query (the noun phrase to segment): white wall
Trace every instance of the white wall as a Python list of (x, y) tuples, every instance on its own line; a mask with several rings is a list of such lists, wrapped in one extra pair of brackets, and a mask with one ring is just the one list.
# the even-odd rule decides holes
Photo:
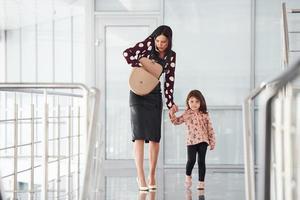
[(6, 48), (5, 45), (5, 33), (2, 29), (0, 32), (0, 80), (1, 82), (5, 81), (6, 68), (5, 67), (6, 63), (5, 48)]
[[(136, 0), (125, 1), (117, 0), (95, 0), (96, 10), (100, 20), (102, 16), (113, 19), (134, 17), (137, 13), (141, 16), (157, 16), (163, 23), (171, 26), (173, 30), (173, 41), (174, 49), (177, 53), (177, 61), (175, 83), (175, 102), (184, 109), (184, 103), (187, 93), (192, 89), (200, 89), (206, 98), (209, 109), (217, 136), (217, 147), (215, 151), (208, 154), (208, 164), (243, 165), (243, 139), (242, 116), (242, 102), (252, 89), (263, 81), (271, 78), (282, 71), (281, 64), (282, 60), (281, 15), (281, 0), (268, 0), (264, 1), (250, 0), (233, 0), (227, 1), (217, 0), (207, 1), (157, 0), (150, 7), (143, 0), (139, 6), (132, 6)], [(114, 127), (113, 131), (106, 129), (107, 144), (106, 149), (106, 158), (114, 160), (123, 159), (132, 159), (130, 136), (130, 126), (124, 123), (130, 121), (129, 116), (122, 118), (122, 126), (116, 126), (115, 122), (116, 118), (111, 117), (114, 110), (109, 108), (107, 103), (105, 113), (107, 127)], [(166, 109), (164, 112), (162, 146), (161, 151), (164, 164), (185, 164), (185, 152), (184, 127), (175, 127), (170, 124)], [(108, 79), (118, 73), (119, 61), (113, 61), (96, 66), (100, 75), (105, 74), (105, 81), (103, 88), (108, 85), (120, 84), (120, 78), (116, 81)], [(126, 102), (127, 96), (121, 92), (112, 97), (110, 92), (103, 95), (106, 102), (113, 102), (117, 99), (123, 99), (124, 107), (118, 109), (124, 110), (129, 108)], [(97, 56), (104, 54), (103, 59), (110, 51), (110, 47), (106, 46)], [(289, 0), (288, 5), (295, 6), (296, 0)], [(120, 49), (113, 49), (117, 53), (112, 58), (118, 58)], [(115, 70), (107, 65), (115, 66)], [(123, 85), (127, 84), (124, 78)], [(104, 38), (104, 43), (109, 41)]]
[(5, 80), (9, 82), (84, 82), (85, 78), (85, 61), (84, 26), (83, 16), (75, 16), (66, 18), (28, 26), (13, 30), (7, 30), (5, 43), (7, 51), (6, 52), (6, 65), (0, 69), (7, 70)]

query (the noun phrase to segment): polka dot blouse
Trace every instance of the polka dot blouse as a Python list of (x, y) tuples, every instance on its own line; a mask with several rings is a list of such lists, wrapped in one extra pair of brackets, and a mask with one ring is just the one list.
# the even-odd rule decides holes
[[(164, 61), (164, 67), (163, 65), (165, 76), (164, 89), (164, 93), (167, 107), (170, 109), (174, 103), (173, 98), (175, 74), (176, 57), (176, 53), (173, 51), (171, 51), (171, 54), (163, 59)], [(142, 65), (138, 62), (141, 57), (145, 57), (150, 58), (150, 54), (153, 47), (154, 49), (154, 39), (151, 37), (149, 37), (143, 41), (138, 43), (133, 47), (127, 49), (123, 52), (123, 56), (124, 56), (128, 64), (129, 64), (133, 67), (139, 67)]]

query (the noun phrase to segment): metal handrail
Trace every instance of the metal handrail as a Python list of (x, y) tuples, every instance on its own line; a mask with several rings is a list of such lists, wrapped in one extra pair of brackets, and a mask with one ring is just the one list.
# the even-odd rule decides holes
[[(46, 104), (47, 102), (47, 95), (54, 95), (76, 97), (83, 97), (84, 101), (83, 106), (86, 114), (88, 115), (84, 121), (87, 133), (86, 137), (88, 142), (90, 137), (96, 137), (95, 126), (96, 120), (92, 118), (95, 116), (93, 113), (97, 113), (94, 110), (98, 111), (99, 99), (99, 91), (95, 88), (89, 88), (83, 84), (79, 83), (0, 83), (0, 91), (11, 92), (33, 93), (38, 94), (44, 94)], [(55, 91), (55, 89), (78, 89), (82, 90), (83, 94), (82, 95), (73, 93), (71, 90), (70, 93), (64, 92), (59, 92)], [(46, 119), (48, 116), (46, 112), (48, 112), (46, 106), (44, 116), (42, 116), (45, 132), (46, 139), (48, 134), (47, 129), (47, 125), (48, 123)], [(95, 101), (91, 105), (89, 99), (94, 96)], [(47, 199), (47, 193), (42, 194), (42, 198)], [(16, 188), (16, 178), (14, 178), (14, 188)], [(93, 146), (87, 143), (87, 147)], [(93, 107), (92, 109), (89, 109), (89, 105)], [(47, 150), (45, 148), (45, 154), (47, 154)], [(47, 176), (42, 179), (47, 180)], [(14, 191), (14, 198), (16, 197), (15, 195), (16, 191)], [(19, 112), (15, 110), (15, 114), (17, 117), (16, 113)], [(14, 174), (19, 173), (16, 171), (14, 171)], [(14, 160), (15, 164), (18, 162)], [(53, 89), (53, 90), (49, 91), (49, 89)], [(44, 180), (44, 184), (48, 184), (45, 182)], [(79, 196), (79, 190), (78, 192), (78, 198)], [(18, 118), (14, 121), (19, 120)], [(47, 170), (47, 165), (45, 169)], [(92, 114), (89, 113), (92, 111)], [(16, 159), (16, 156), (13, 158)], [(44, 160), (45, 162), (48, 160)], [(88, 155), (85, 156), (88, 157)], [(16, 140), (15, 143), (16, 145)], [(79, 167), (79, 162), (78, 165)]]
[(287, 12), (286, 3), (282, 3), (282, 12), (283, 28), (283, 32), (284, 32), (283, 34), (284, 38), (283, 43), (284, 41), (284, 60), (286, 65), (288, 65), (289, 61), (289, 38), (288, 29), (287, 16)]
[[(3, 89), (2, 87), (1, 91), (8, 92), (15, 92), (24, 93), (28, 93), (33, 94), (31, 93), (38, 94), (43, 94), (44, 92), (44, 91), (36, 89)], [(61, 96), (78, 97), (83, 97), (83, 95), (76, 94), (63, 92), (51, 91), (47, 91), (48, 95), (57, 95)]]
[[(93, 168), (95, 168), (95, 165), (99, 164), (98, 163), (94, 163), (95, 157), (96, 156), (94, 156), (97, 144), (97, 140), (99, 142), (98, 138), (96, 137), (97, 135), (95, 131), (97, 130), (97, 123), (99, 116), (100, 95), (100, 92), (95, 88), (93, 88), (95, 93), (94, 98), (94, 107), (92, 110), (91, 115), (91, 119), (92, 119), (90, 127), (89, 125), (88, 137), (89, 135), (88, 142), (87, 155), (85, 165), (86, 163), (85, 170), (83, 186), (83, 190), (81, 194), (81, 200), (86, 200), (93, 199), (92, 196), (94, 191), (91, 191), (93, 187), (93, 185), (95, 189), (97, 186), (94, 181), (96, 180), (92, 180), (98, 177), (96, 175), (91, 173)], [(98, 144), (98, 149), (100, 148), (100, 144)], [(95, 173), (99, 173), (101, 172), (97, 172)]]
[[(270, 101), (278, 92), (281, 89), (289, 82), (293, 80), (300, 75), (300, 60), (292, 66), (288, 68), (279, 75), (270, 81), (263, 83), (258, 87), (252, 91), (248, 97), (245, 100), (243, 104), (244, 128), (244, 151), (245, 173), (245, 182), (246, 200), (255, 200), (255, 187), (254, 176), (255, 178), (254, 169), (254, 154), (253, 141), (254, 133), (252, 129), (252, 118), (253, 114), (252, 101), (259, 95), (264, 94), (265, 107), (266, 117), (268, 120), (270, 117)], [(267, 167), (264, 166), (264, 172), (265, 176), (263, 179), (264, 183), (262, 186), (267, 187), (269, 186), (265, 184), (267, 180), (269, 175)], [(269, 162), (270, 158), (270, 146), (268, 146), (264, 155), (264, 160)], [(265, 127), (266, 135), (270, 135), (268, 126), (272, 126), (267, 121)], [(266, 190), (267, 194), (264, 199), (267, 200), (269, 195), (270, 191)], [(267, 144), (271, 141), (266, 141)]]
[(252, 123), (253, 125), (252, 118), (253, 117), (252, 110), (253, 112), (252, 103), (253, 99), (257, 96), (265, 89), (266, 85), (267, 84), (263, 83), (257, 88), (253, 90), (250, 94), (245, 100), (243, 105), (244, 133), (244, 151), (245, 157), (244, 155), (245, 169), (245, 180), (246, 196), (247, 196), (246, 200), (254, 200), (255, 198), (255, 193), (254, 172), (254, 159), (253, 136)]
[(2, 181), (1, 170), (0, 173), (0, 200), (1, 200), (5, 199), (3, 190)]
[(300, 13), (300, 9), (292, 9), (288, 12), (290, 13), (294, 13), (292, 14), (299, 13)]
[(26, 89), (33, 89), (31, 88), (40, 89), (47, 89), (45, 88), (52, 89), (59, 89), (57, 88), (64, 89), (82, 89), (86, 91), (89, 91), (88, 87), (83, 84), (79, 83), (28, 83), (30, 82), (25, 83), (7, 82), (5, 83), (0, 83), (0, 88), (11, 89), (21, 89), (19, 88)]

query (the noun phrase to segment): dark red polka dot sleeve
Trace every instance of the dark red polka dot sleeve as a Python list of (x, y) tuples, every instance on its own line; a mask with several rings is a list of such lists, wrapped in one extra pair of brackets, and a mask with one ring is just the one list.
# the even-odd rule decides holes
[(174, 87), (175, 75), (176, 57), (176, 53), (174, 52), (172, 52), (172, 54), (167, 62), (166, 67), (165, 74), (164, 91), (167, 107), (170, 109), (174, 103), (173, 99)]
[[(164, 94), (166, 102), (167, 107), (170, 109), (174, 103), (173, 98), (174, 86), (175, 76), (176, 56), (176, 52), (172, 51), (170, 56), (168, 56), (164, 58), (166, 62), (164, 68), (165, 77), (164, 86)], [(145, 57), (149, 58), (152, 48), (154, 48), (154, 42), (153, 38), (149, 37), (143, 41), (138, 43), (133, 47), (126, 49), (123, 53), (123, 55), (127, 62), (129, 64), (133, 67), (137, 67), (141, 66), (139, 62), (140, 57)]]

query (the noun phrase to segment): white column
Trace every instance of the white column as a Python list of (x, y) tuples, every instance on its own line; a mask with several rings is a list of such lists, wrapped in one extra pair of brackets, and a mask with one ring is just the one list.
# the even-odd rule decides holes
[(94, 0), (86, 0), (85, 3), (85, 42), (86, 46), (85, 51), (85, 64), (86, 62), (85, 71), (85, 84), (88, 86), (95, 86), (96, 84), (95, 55), (95, 33), (94, 35), (95, 27), (94, 6), (95, 3)]
[(0, 82), (5, 82), (6, 80), (6, 32), (2, 30), (0, 30)]

